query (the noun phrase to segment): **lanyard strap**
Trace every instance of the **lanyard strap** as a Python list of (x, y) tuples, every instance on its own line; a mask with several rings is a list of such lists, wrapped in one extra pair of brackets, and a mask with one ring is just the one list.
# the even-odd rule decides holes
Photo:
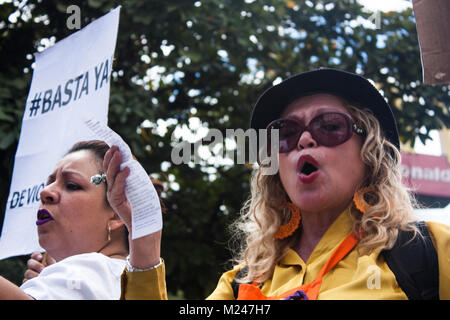
[(328, 272), (352, 250), (358, 242), (359, 240), (353, 232), (345, 238), (335, 250), (320, 271), (316, 278), (311, 283), (299, 286), (280, 295), (270, 297), (263, 295), (257, 283), (247, 284), (241, 284), (239, 287), (239, 291), (237, 300), (278, 300), (302, 298), (305, 299), (316, 300), (318, 296), (322, 281), (323, 276)]

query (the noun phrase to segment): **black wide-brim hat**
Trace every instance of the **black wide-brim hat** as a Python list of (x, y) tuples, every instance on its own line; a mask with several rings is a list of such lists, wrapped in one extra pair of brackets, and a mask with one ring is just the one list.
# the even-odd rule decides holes
[(358, 108), (371, 110), (373, 114), (378, 120), (386, 139), (392, 143), (400, 152), (400, 146), (397, 126), (396, 121), (390, 106), (385, 99), (375, 87), (366, 79), (356, 74), (341, 70), (328, 68), (322, 68), (295, 75), (270, 88), (263, 93), (255, 105), (252, 112), (250, 127), (254, 129), (265, 129), (271, 121), (279, 118), (286, 107), (295, 100), (301, 97), (318, 93), (327, 93), (339, 96), (345, 99), (354, 106)]

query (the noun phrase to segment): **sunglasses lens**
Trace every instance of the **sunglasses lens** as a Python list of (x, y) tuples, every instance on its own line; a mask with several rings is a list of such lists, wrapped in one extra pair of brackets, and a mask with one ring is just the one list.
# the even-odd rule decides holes
[(268, 129), (279, 129), (279, 152), (284, 153), (288, 152), (295, 148), (298, 143), (300, 137), (305, 130), (309, 131), (318, 144), (329, 147), (336, 146), (345, 142), (352, 136), (352, 121), (350, 117), (341, 113), (324, 113), (314, 118), (306, 128), (298, 122), (290, 119), (280, 119), (273, 122), (268, 126)]
[(303, 128), (296, 122), (288, 119), (282, 119), (272, 123), (271, 128), (279, 130), (279, 152), (282, 153), (288, 152), (294, 148), (297, 143), (299, 136), (303, 132)]
[(343, 143), (351, 137), (352, 133), (351, 124), (349, 120), (345, 115), (337, 113), (327, 113), (317, 117), (311, 122), (309, 126), (312, 134), (319, 144), (326, 146), (335, 146)]

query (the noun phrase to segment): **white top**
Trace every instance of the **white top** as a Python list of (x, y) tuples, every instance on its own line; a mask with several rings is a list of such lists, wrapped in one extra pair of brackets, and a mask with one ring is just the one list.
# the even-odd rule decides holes
[(109, 258), (101, 253), (90, 253), (75, 255), (64, 259), (43, 269), (41, 273), (35, 278), (29, 280), (20, 287), (25, 293), (38, 300), (119, 300), (121, 291), (120, 278), (126, 264), (125, 260)]

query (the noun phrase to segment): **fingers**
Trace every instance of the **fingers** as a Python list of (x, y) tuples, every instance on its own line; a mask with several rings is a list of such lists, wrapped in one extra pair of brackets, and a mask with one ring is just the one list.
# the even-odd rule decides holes
[(25, 282), (38, 276), (40, 274), (36, 272), (29, 269), (27, 269), (24, 274), (24, 278), (22, 282), (22, 283), (26, 283)]
[(108, 187), (108, 193), (107, 191), (108, 200), (112, 206), (115, 211), (122, 217), (120, 213), (124, 210), (128, 211), (129, 206), (125, 191), (126, 179), (130, 173), (130, 169), (126, 166), (123, 170), (117, 173), (113, 181), (108, 180)]
[(106, 153), (104, 157), (103, 164), (103, 169), (106, 174), (109, 164), (114, 154), (118, 151), (118, 147), (116, 146), (112, 146)]
[(113, 209), (120, 217), (127, 227), (131, 224), (131, 209), (128, 202), (125, 191), (126, 179), (130, 173), (130, 169), (127, 167), (121, 170), (120, 169), (122, 158), (120, 151), (116, 146), (112, 146), (108, 152), (105, 155), (103, 164), (107, 182), (107, 198), (109, 203)]
[(103, 168), (106, 175), (108, 187), (108, 191), (110, 191), (113, 187), (116, 176), (120, 170), (120, 166), (122, 161), (122, 157), (120, 152), (117, 146), (112, 146), (108, 152), (105, 155), (103, 163)]
[(130, 173), (130, 171), (129, 167), (125, 167), (124, 169), (117, 174), (114, 183), (114, 187), (125, 187), (125, 181), (128, 176)]
[(43, 270), (45, 266), (43, 265), (42, 260), (43, 256), (39, 253), (36, 254), (32, 254), (30, 258), (27, 262), (27, 265), (28, 269), (34, 272), (39, 273)]
[(121, 154), (116, 146), (113, 146), (108, 152), (105, 156), (104, 161), (104, 169), (106, 174), (107, 184), (107, 192), (110, 193), (113, 198), (119, 197), (123, 197), (124, 195), (125, 180), (128, 175), (130, 171), (127, 167), (120, 171), (120, 167), (122, 160)]
[(41, 271), (45, 268), (44, 264), (42, 264), (43, 256), (40, 252), (36, 252), (32, 253), (29, 260), (27, 262), (27, 266), (29, 268), (25, 271), (24, 276), (23, 283), (30, 279), (31, 279), (39, 275)]
[(42, 261), (43, 257), (41, 253), (39, 252), (33, 252), (30, 257), (30, 259), (33, 259), (37, 261)]

